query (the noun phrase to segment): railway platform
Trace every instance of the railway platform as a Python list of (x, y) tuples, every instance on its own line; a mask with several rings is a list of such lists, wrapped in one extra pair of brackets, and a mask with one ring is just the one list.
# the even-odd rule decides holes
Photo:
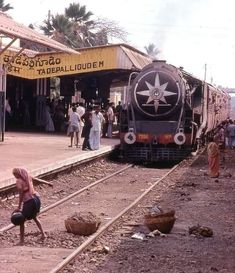
[(31, 176), (39, 176), (42, 174), (52, 172), (57, 169), (91, 159), (103, 154), (109, 153), (119, 145), (119, 138), (101, 138), (101, 147), (99, 150), (91, 151), (83, 151), (80, 146), (79, 148), (74, 147), (70, 148), (70, 138), (65, 135), (61, 135), (41, 133), (11, 132), (5, 132), (5, 141), (0, 143), (0, 188), (10, 186), (15, 183), (15, 179), (12, 174), (12, 169), (16, 167), (21, 167), (27, 169)]

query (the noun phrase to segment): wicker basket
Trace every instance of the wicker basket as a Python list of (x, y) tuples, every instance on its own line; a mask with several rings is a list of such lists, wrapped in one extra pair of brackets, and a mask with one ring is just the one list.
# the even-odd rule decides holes
[(145, 224), (149, 229), (151, 231), (158, 230), (163, 233), (170, 233), (174, 225), (176, 219), (174, 216), (175, 212), (174, 211), (170, 211), (170, 212), (154, 215), (148, 214), (149, 215), (145, 215)]
[(95, 233), (98, 228), (100, 224), (100, 222), (85, 222), (79, 221), (76, 219), (75, 219), (70, 218), (65, 220), (65, 224), (66, 230), (70, 233), (72, 233), (76, 235), (88, 236), (94, 233)]
[(154, 214), (151, 214), (151, 216), (159, 218), (170, 217), (174, 217), (175, 215), (175, 210), (169, 210), (171, 211)]

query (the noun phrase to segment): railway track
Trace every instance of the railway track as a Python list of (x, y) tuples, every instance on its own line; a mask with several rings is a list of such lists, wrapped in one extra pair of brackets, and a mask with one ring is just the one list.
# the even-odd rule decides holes
[[(122, 172), (131, 167), (133, 166), (131, 165), (127, 165), (119, 170), (96, 181), (84, 187), (79, 190), (72, 193), (56, 202), (41, 209), (40, 214), (42, 214), (60, 205), (77, 196), (87, 190), (90, 189), (95, 186)], [(0, 233), (3, 232), (5, 232), (15, 227), (13, 224), (10, 224), (0, 229)]]
[[(55, 199), (59, 200), (87, 186), (95, 181), (100, 179), (126, 166), (125, 164), (116, 163), (109, 160), (103, 157), (100, 157), (99, 160), (92, 160), (78, 166), (71, 167), (63, 171), (59, 170), (58, 173), (53, 172), (49, 174), (48, 173), (41, 177), (45, 178), (46, 179), (37, 178), (32, 178), (36, 189), (40, 194), (43, 200), (43, 207), (47, 207), (54, 203)], [(0, 210), (0, 216), (1, 220), (0, 225), (0, 230), (5, 223), (9, 222), (9, 216), (14, 209), (16, 208), (17, 202), (18, 193), (17, 193), (14, 185), (10, 186), (5, 193), (5, 195), (8, 194), (8, 197), (0, 198), (0, 207), (9, 211), (8, 213)], [(2, 194), (4, 191), (2, 188)]]
[(175, 170), (178, 166), (176, 165), (160, 178), (157, 180), (140, 195), (130, 204), (117, 214), (113, 219), (109, 221), (98, 230), (95, 234), (91, 236), (77, 248), (65, 259), (50, 271), (48, 272), (51, 273), (56, 273), (61, 272), (62, 268), (63, 269), (75, 258), (88, 247), (102, 235), (110, 226), (114, 224), (123, 216), (127, 213), (141, 201), (151, 190), (155, 187), (165, 178)]
[[(160, 182), (166, 178), (177, 169), (178, 165), (170, 169), (150, 169), (139, 166), (126, 165), (120, 169), (120, 164), (113, 165), (109, 162), (107, 166), (103, 165), (105, 170), (109, 169), (107, 175), (101, 170), (103, 177), (87, 184), (74, 191), (68, 194), (56, 202), (49, 202), (42, 208), (40, 217), (48, 237), (44, 242), (40, 242), (35, 232), (35, 226), (27, 222), (26, 233), (29, 240), (23, 248), (33, 247), (35, 252), (43, 253), (38, 249), (43, 249), (44, 257), (47, 270), (41, 268), (37, 271), (32, 272), (49, 272), (48, 268), (52, 268), (50, 272), (60, 272), (86, 249), (103, 234), (142, 200), (153, 188), (157, 187)], [(96, 233), (87, 239), (82, 236), (76, 236), (71, 238), (71, 234), (65, 233), (64, 222), (65, 218), (75, 210), (79, 211), (87, 209), (102, 217), (102, 224)], [(11, 224), (0, 228), (0, 244), (5, 248), (14, 253), (15, 245), (15, 238), (18, 237), (18, 230), (12, 228), (15, 227)], [(49, 264), (48, 259), (53, 254), (48, 252), (48, 248), (53, 249), (61, 248), (67, 252), (56, 256), (58, 258), (53, 260)], [(100, 166), (89, 165), (87, 168), (78, 171), (79, 175), (93, 168), (95, 174), (93, 179), (100, 175), (97, 170)], [(55, 185), (54, 181), (49, 182), (44, 180), (43, 188), (47, 193), (50, 185)], [(94, 201), (92, 197), (95, 196), (96, 191), (106, 199), (106, 202), (99, 201), (96, 196)], [(114, 191), (111, 198), (115, 199), (114, 202), (110, 202), (110, 192)], [(121, 184), (124, 179), (127, 183), (127, 189)], [(78, 175), (75, 170), (70, 176)], [(71, 178), (65, 184), (70, 186)], [(108, 184), (110, 189), (108, 194), (106, 193)], [(58, 178), (56, 175), (54, 179), (58, 184)], [(65, 181), (63, 177), (59, 179), (63, 181), (63, 186)], [(91, 174), (88, 173), (86, 178), (90, 178)], [(57, 189), (62, 188), (59, 182)], [(126, 195), (132, 195), (131, 198), (126, 198)], [(128, 169), (133, 171), (128, 175)], [(0, 272), (9, 272), (0, 269)], [(104, 208), (111, 208), (115, 207), (114, 210)], [(58, 223), (58, 218), (62, 219)], [(54, 230), (59, 226), (59, 230)], [(134, 184), (135, 191), (132, 189)], [(19, 272), (17, 271), (8, 271), (11, 272)], [(103, 188), (97, 189), (101, 187), (101, 183)], [(129, 193), (133, 190), (133, 194)], [(81, 179), (85, 178), (82, 175)], [(119, 184), (119, 189), (116, 188)]]
[[(60, 167), (42, 174), (37, 177), (33, 177), (33, 181), (34, 185), (47, 184), (51, 186), (52, 186), (50, 182), (49, 184), (45, 179), (58, 175), (59, 173), (63, 173), (72, 171), (74, 168), (79, 167), (84, 168), (85, 166), (97, 161), (97, 160), (101, 160), (105, 158), (109, 153), (108, 151), (107, 153), (95, 156), (90, 159), (91, 158), (84, 159), (75, 163), (65, 165), (62, 167)], [(11, 184), (13, 185), (9, 185), (1, 187), (0, 188), (0, 201), (4, 201), (13, 198), (17, 195), (17, 190), (15, 184)]]
[[(49, 205), (41, 210), (41, 217), (45, 230), (47, 231), (48, 237), (44, 243), (38, 243), (32, 231), (34, 228), (29, 223), (26, 232), (30, 234), (30, 242), (26, 243), (26, 247), (36, 246), (44, 249), (43, 251), (49, 247), (62, 247), (74, 249), (62, 263), (55, 262), (56, 266), (49, 272), (58, 272), (61, 270), (86, 248), (90, 245), (111, 226), (115, 223), (126, 213), (135, 206), (155, 187), (165, 178), (177, 168), (177, 165), (171, 169), (158, 170), (145, 168), (138, 166), (131, 168), (132, 165), (128, 165), (119, 170), (100, 179), (92, 183)], [(102, 216), (102, 225), (95, 234), (91, 236), (86, 240), (83, 238), (72, 238), (75, 242), (71, 245), (66, 245), (66, 239), (71, 242), (71, 238), (67, 237), (63, 240), (64, 232), (64, 220), (72, 210), (83, 210), (85, 209), (94, 212), (99, 216)], [(12, 230), (13, 225), (8, 225), (0, 229), (0, 233), (8, 234), (2, 241), (4, 246), (10, 246), (11, 250), (14, 244), (11, 238), (18, 236), (18, 231)], [(56, 226), (60, 227), (59, 231), (53, 232)], [(60, 243), (53, 239), (57, 236)], [(96, 195), (103, 196), (103, 200)], [(58, 217), (63, 219), (59, 222)], [(75, 248), (78, 244), (80, 246)], [(39, 272), (45, 272), (42, 270)]]

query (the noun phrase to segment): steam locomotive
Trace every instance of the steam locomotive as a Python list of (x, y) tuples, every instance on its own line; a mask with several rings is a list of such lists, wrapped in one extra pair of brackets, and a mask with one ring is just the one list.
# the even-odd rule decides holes
[(178, 68), (163, 61), (153, 61), (152, 63), (144, 67), (139, 73), (130, 75), (129, 82), (126, 95), (127, 99), (121, 114), (120, 123), (120, 130), (121, 152), (124, 158), (134, 161), (146, 161), (150, 162), (167, 161), (178, 161), (183, 159), (192, 152), (197, 152), (200, 147), (213, 132), (220, 123), (228, 118), (230, 106), (229, 105), (230, 98), (227, 93), (201, 80), (186, 72), (182, 68)]

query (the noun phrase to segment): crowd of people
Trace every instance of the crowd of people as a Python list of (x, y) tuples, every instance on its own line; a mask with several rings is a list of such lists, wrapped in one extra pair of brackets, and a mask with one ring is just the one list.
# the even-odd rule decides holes
[(235, 149), (235, 119), (234, 121), (231, 119), (227, 119), (226, 121), (222, 122), (221, 126), (220, 124), (217, 131), (215, 135), (215, 138), (219, 144), (219, 146), (221, 146), (225, 148)]
[[(119, 118), (121, 107), (120, 108), (121, 103), (118, 104), (118, 107), (115, 108), (113, 103), (109, 103), (106, 109), (101, 109), (100, 105), (89, 106), (85, 109), (84, 105), (81, 103), (77, 104), (72, 104), (68, 111), (68, 115), (69, 117), (67, 133), (70, 137), (70, 143), (69, 147), (78, 147), (82, 146), (82, 150), (98, 150), (100, 147), (100, 141), (101, 137), (113, 138), (113, 125), (116, 118), (119, 123)], [(83, 143), (81, 143), (81, 138), (84, 138)]]
[[(59, 133), (64, 133), (68, 128), (68, 123), (70, 122), (74, 123), (69, 128), (69, 130), (74, 130), (73, 133), (79, 135), (74, 139), (78, 138), (78, 142), (74, 145), (79, 147), (81, 140), (81, 135), (83, 131), (84, 123), (81, 117), (83, 116), (86, 111), (85, 106), (82, 102), (70, 104), (64, 100), (52, 100), (48, 99), (39, 103), (38, 104), (38, 108), (37, 115), (35, 111), (36, 104), (32, 102), (30, 108), (28, 101), (22, 99), (16, 106), (7, 98), (5, 101), (5, 126), (6, 130), (14, 128), (19, 128), (41, 130), (50, 133), (56, 132)], [(120, 112), (122, 108), (120, 101), (115, 108), (114, 103), (108, 103), (107, 106), (100, 107), (98, 116), (103, 116), (101, 124), (101, 133), (103, 137), (111, 138), (113, 131), (113, 125), (115, 121), (119, 124), (120, 116)], [(93, 113), (97, 107), (95, 103), (93, 103), (86, 107), (89, 112)], [(73, 108), (76, 108), (75, 112), (79, 115), (78, 125), (73, 113)], [(95, 122), (94, 116), (92, 121)], [(35, 112), (31, 112), (33, 108)], [(77, 125), (78, 129), (74, 129)], [(94, 129), (90, 130), (93, 132)], [(71, 121), (71, 116), (73, 117)], [(85, 136), (86, 132), (84, 132)]]

